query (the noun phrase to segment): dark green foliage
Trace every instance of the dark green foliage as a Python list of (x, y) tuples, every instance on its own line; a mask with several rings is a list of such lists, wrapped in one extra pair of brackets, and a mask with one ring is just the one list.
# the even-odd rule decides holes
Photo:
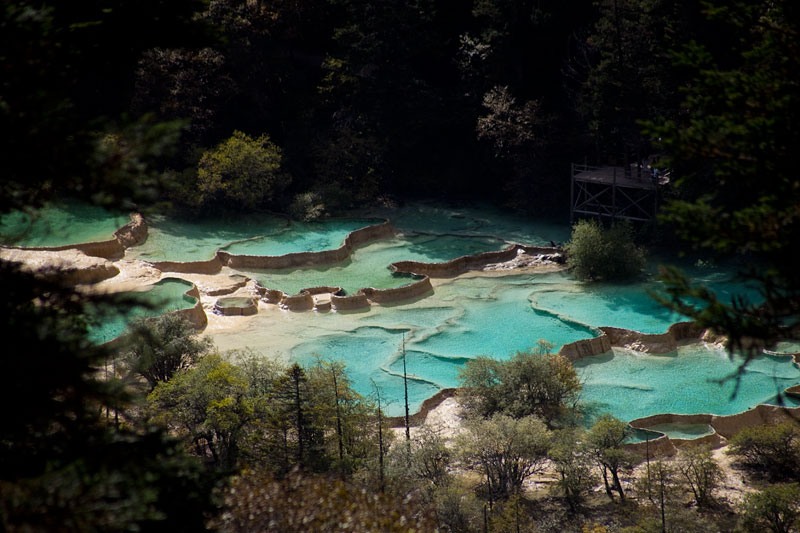
[(463, 466), (480, 474), (483, 483), (485, 498), (490, 501), (509, 498), (520, 493), (524, 481), (534, 474), (542, 471), (550, 444), (550, 434), (543, 422), (532, 416), (519, 419), (515, 419), (503, 414), (496, 414), (490, 418), (470, 420), (467, 424), (468, 432), (459, 437), (458, 448), (461, 454)]
[[(0, 389), (0, 409), (4, 427), (0, 443), (0, 523), (5, 530), (44, 531), (72, 530), (93, 531), (151, 530), (165, 525), (177, 531), (203, 531), (203, 513), (210, 508), (210, 481), (196, 461), (183, 455), (180, 444), (160, 432), (132, 425), (129, 410), (132, 394), (118, 379), (105, 380), (102, 366), (112, 355), (86, 341), (85, 307), (93, 302), (67, 288), (21, 273), (11, 264), (0, 261), (0, 282), (4, 294), (5, 318), (0, 324), (0, 334), (24, 349), (24, 353), (6, 350), (2, 358), (2, 377), (8, 380)], [(125, 422), (115, 427), (114, 420)]]
[[(102, 367), (112, 355), (87, 341), (86, 310), (124, 303), (119, 299), (96, 297), (22, 273), (8, 261), (0, 261), (0, 281), (3, 287), (1, 335), (19, 350), (5, 349), (2, 359), (0, 466), (0, 529), (11, 531), (203, 531), (212, 487), (197, 461), (182, 454), (182, 446), (160, 431), (138, 427), (130, 408), (135, 393), (114, 377), (107, 379)], [(153, 202), (163, 181), (158, 169), (177, 137), (179, 125), (125, 114), (132, 91), (133, 71), (141, 53), (152, 46), (169, 46), (188, 41), (193, 13), (201, 4), (191, 1), (169, 2), (147, 0), (143, 2), (4, 2), (0, 8), (0, 133), (4, 140), (0, 152), (4, 165), (0, 197), (0, 212), (34, 207), (63, 193), (118, 208), (126, 201)]]
[(790, 484), (779, 484), (767, 487), (760, 491), (747, 495), (742, 505), (742, 514), (741, 525), (744, 531), (755, 533), (769, 531), (775, 533), (789, 533), (797, 530), (797, 526), (800, 522), (800, 487), (795, 483)]
[(670, 116), (676, 112), (675, 105), (677, 99), (678, 71), (672, 64), (669, 52), (683, 32), (685, 23), (681, 11), (682, 5), (662, 0), (600, 0), (595, 2), (599, 16), (587, 39), (588, 52), (592, 60), (585, 83), (582, 104), (589, 119), (589, 128), (600, 148), (612, 158), (632, 163), (648, 155), (648, 139), (642, 134), (639, 121), (658, 116)]
[(692, 76), (680, 108), (688, 110), (677, 119), (649, 127), (653, 135), (661, 138), (664, 149), (671, 155), (679, 196), (666, 206), (664, 219), (687, 246), (716, 255), (736, 255), (742, 257), (741, 279), (757, 284), (766, 302), (761, 306), (745, 300), (720, 300), (711, 292), (694, 289), (680, 272), (670, 270), (664, 277), (668, 287), (665, 302), (702, 325), (728, 336), (730, 349), (753, 348), (751, 354), (783, 337), (792, 336), (800, 321), (800, 275), (794, 265), (795, 245), (800, 239), (800, 190), (797, 186), (797, 153), (800, 131), (796, 126), (800, 116), (800, 69), (797, 37), (800, 26), (797, 3), (787, 0), (775, 2), (732, 2), (720, 7), (709, 3), (708, 14), (720, 31), (683, 48), (677, 58)]
[(213, 347), (210, 338), (200, 338), (194, 326), (184, 318), (176, 314), (167, 314), (160, 317), (140, 319), (131, 325), (128, 338), (130, 345), (125, 349), (124, 357), (130, 369), (145, 378), (152, 389), (160, 382), (168, 382), (177, 371), (186, 369), (192, 366)]
[(289, 183), (289, 176), (281, 169), (282, 161), (281, 150), (264, 134), (255, 139), (240, 131), (234, 131), (232, 135), (213, 149), (204, 152), (199, 159), (196, 196), (192, 200), (202, 206), (225, 206), (232, 207), (243, 206), (250, 209), (260, 207), (273, 200)]
[(461, 384), (465, 391), (464, 404), (474, 416), (490, 417), (498, 412), (517, 418), (533, 415), (539, 417), (550, 426), (560, 423), (569, 422), (570, 417), (575, 414), (581, 384), (570, 361), (559, 354), (519, 352), (508, 361), (500, 361), (483, 356), (468, 361), (461, 373)]
[(621, 500), (625, 500), (625, 495), (620, 478), (620, 473), (630, 468), (633, 461), (631, 454), (624, 449), (624, 444), (629, 432), (629, 426), (623, 422), (610, 415), (602, 415), (595, 423), (587, 434), (587, 446), (597, 463), (601, 468), (604, 485), (607, 494), (613, 501), (613, 491), (617, 492)]
[(121, 200), (154, 201), (161, 178), (150, 165), (159, 162), (178, 132), (177, 126), (125, 115), (133, 87), (133, 74), (141, 52), (155, 46), (167, 46), (193, 41), (198, 29), (190, 19), (202, 3), (192, 0), (170, 2), (147, 0), (143, 2), (109, 0), (91, 3), (6, 1), (0, 8), (0, 67), (4, 73), (0, 88), (0, 134), (5, 140), (0, 148), (0, 156), (4, 162), (3, 180), (0, 186), (0, 211), (37, 205), (55, 193), (67, 192), (110, 205), (118, 205)]
[(777, 425), (761, 425), (744, 428), (730, 439), (730, 454), (735, 456), (742, 464), (763, 474), (773, 480), (795, 480), (800, 478), (800, 427), (794, 422), (785, 422)]
[(152, 419), (184, 439), (197, 456), (223, 471), (236, 467), (245, 428), (254, 416), (253, 400), (247, 394), (247, 382), (241, 370), (228, 362), (223, 361), (218, 354), (203, 357), (195, 367), (178, 373), (168, 382), (159, 382), (147, 398), (152, 410)]
[(331, 459), (331, 470), (338, 471), (344, 476), (349, 475), (363, 467), (365, 462), (376, 457), (378, 453), (376, 438), (377, 428), (373, 419), (375, 407), (372, 402), (362, 397), (352, 389), (350, 379), (343, 363), (320, 360), (308, 370), (310, 386), (314, 392), (314, 413), (317, 420), (326, 427), (326, 432), (335, 435), (326, 439), (326, 452)]
[(579, 220), (573, 227), (571, 239), (565, 246), (568, 256), (567, 263), (573, 274), (579, 279), (589, 281), (619, 281), (630, 280), (640, 275), (646, 263), (646, 257), (644, 249), (635, 243), (633, 230), (629, 223), (619, 222), (607, 229), (595, 220)]

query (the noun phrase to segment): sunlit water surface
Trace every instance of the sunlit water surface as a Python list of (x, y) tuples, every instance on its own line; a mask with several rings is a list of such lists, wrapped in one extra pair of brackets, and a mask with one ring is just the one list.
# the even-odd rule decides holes
[[(379, 390), (390, 415), (403, 413), (403, 353), (409, 378), (408, 393), (412, 411), (440, 388), (458, 386), (458, 375), (466, 360), (482, 354), (506, 360), (518, 351), (532, 349), (542, 339), (558, 350), (564, 344), (598, 335), (597, 326), (611, 326), (658, 334), (683, 318), (659, 305), (648, 293), (659, 289), (655, 261), (644, 280), (630, 284), (583, 284), (564, 273), (465, 276), (436, 282), (434, 293), (425, 298), (352, 313), (288, 312), (270, 308), (252, 317), (224, 317), (234, 328), (210, 333), (221, 350), (251, 348), (267, 355), (312, 365), (317, 357), (345, 361), (354, 389), (367, 396)], [(326, 267), (243, 272), (265, 286), (291, 293), (313, 286), (342, 286), (349, 294), (363, 287), (387, 288), (405, 285), (410, 279), (393, 275), (388, 265), (403, 260), (442, 262), (467, 254), (501, 249), (511, 243), (542, 245), (567, 241), (570, 232), (567, 223), (533, 222), (486, 208), (444, 208), (436, 205), (414, 204), (398, 209), (373, 210), (356, 218), (300, 224), (271, 216), (230, 217), (201, 221), (169, 217), (151, 217), (148, 242), (128, 250), (125, 257), (156, 261), (201, 261), (211, 259), (219, 248), (235, 254), (272, 255), (339, 248), (349, 232), (388, 217), (399, 231), (398, 236), (359, 247), (346, 262)], [(590, 414), (610, 412), (624, 421), (659, 413), (738, 413), (760, 403), (774, 403), (785, 388), (800, 382), (800, 371), (784, 356), (759, 357), (740, 372), (740, 363), (716, 347), (694, 344), (667, 355), (649, 355), (616, 349), (610, 354), (583, 359), (575, 364), (584, 385), (582, 398)], [(157, 314), (194, 305), (194, 299), (185, 296), (187, 283), (168, 279), (145, 292), (159, 304), (133, 314)], [(724, 298), (738, 293), (757, 300), (758, 294), (736, 282), (726, 269), (683, 264), (693, 278), (708, 285)], [(91, 333), (100, 343), (120, 335), (130, 317), (111, 317)], [(71, 215), (55, 212), (52, 227), (85, 227), (99, 230), (102, 225), (86, 212), (76, 217), (89, 223), (73, 225)], [(697, 438), (707, 430), (701, 427), (656, 428), (679, 438)], [(99, 214), (108, 224), (100, 233), (110, 234), (128, 219)], [(784, 344), (775, 351), (790, 353), (800, 348), (797, 344)], [(99, 239), (81, 234), (76, 242)], [(31, 246), (53, 241), (36, 240)]]
[(47, 205), (32, 213), (14, 212), (0, 216), (0, 244), (27, 247), (56, 247), (91, 242), (107, 241), (113, 238), (114, 232), (130, 221), (129, 215), (121, 213), (116, 214), (99, 207), (77, 202), (64, 201)]
[(146, 288), (142, 291), (125, 293), (124, 296), (133, 298), (142, 305), (134, 305), (129, 312), (124, 314), (101, 311), (101, 317), (90, 327), (89, 338), (92, 342), (99, 344), (111, 341), (123, 334), (130, 323), (137, 318), (163, 315), (169, 312), (185, 309), (190, 309), (196, 305), (197, 299), (185, 293), (193, 287), (190, 282), (175, 278), (163, 278), (163, 279)]

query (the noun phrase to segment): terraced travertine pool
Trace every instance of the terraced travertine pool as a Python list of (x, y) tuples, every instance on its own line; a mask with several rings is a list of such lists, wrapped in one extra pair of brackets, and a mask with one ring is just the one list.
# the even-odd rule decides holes
[[(554, 351), (569, 342), (597, 336), (599, 326), (612, 326), (648, 333), (661, 333), (683, 318), (658, 305), (647, 292), (659, 289), (654, 263), (643, 280), (626, 285), (588, 284), (575, 281), (567, 272), (513, 272), (473, 273), (434, 281), (434, 292), (423, 298), (386, 305), (375, 305), (363, 312), (289, 312), (270, 305), (251, 317), (224, 317), (225, 325), (208, 332), (221, 350), (252, 348), (267, 356), (310, 363), (318, 356), (345, 362), (354, 388), (366, 396), (379, 387), (391, 415), (403, 411), (402, 353), (406, 353), (411, 410), (442, 388), (456, 386), (464, 362), (480, 354), (502, 359), (535, 346), (540, 339), (552, 343)], [(387, 217), (399, 231), (395, 237), (359, 246), (346, 261), (325, 267), (242, 271), (265, 286), (291, 293), (313, 286), (341, 286), (349, 293), (363, 287), (388, 288), (408, 283), (408, 278), (394, 276), (387, 267), (399, 259), (438, 263), (467, 254), (501, 249), (513, 242), (536, 245), (567, 241), (569, 234), (568, 224), (527, 220), (484, 207), (454, 208), (430, 204), (415, 204), (393, 209), (372, 210), (355, 218), (300, 224), (267, 215), (199, 222), (171, 217), (151, 218), (148, 242), (127, 250), (125, 260), (168, 261), (197, 261), (210, 259), (218, 248), (236, 254), (273, 255), (338, 248), (349, 232)], [(737, 393), (732, 395), (734, 381), (722, 379), (734, 373), (740, 363), (715, 346), (695, 343), (665, 355), (651, 355), (620, 349), (575, 363), (584, 386), (583, 401), (594, 413), (609, 412), (626, 421), (658, 413), (737, 413), (762, 403), (772, 403), (786, 387), (800, 383), (800, 370), (786, 356), (766, 355), (754, 361), (740, 377)], [(737, 283), (726, 268), (684, 265), (692, 276), (723, 295), (742, 294), (757, 300), (757, 293)], [(703, 428), (667, 428), (677, 434), (703, 435)]]

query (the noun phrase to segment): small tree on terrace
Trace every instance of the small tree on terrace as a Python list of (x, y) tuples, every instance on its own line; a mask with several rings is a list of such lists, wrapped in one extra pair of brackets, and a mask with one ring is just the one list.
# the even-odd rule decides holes
[(709, 449), (701, 446), (692, 446), (681, 450), (678, 457), (677, 468), (693, 495), (697, 507), (709, 507), (713, 501), (713, 492), (718, 488), (723, 476), (722, 472), (719, 466), (714, 460)]
[(554, 431), (552, 445), (548, 455), (559, 477), (557, 484), (558, 491), (563, 495), (571, 512), (577, 511), (579, 506), (595, 481), (591, 471), (591, 458), (585, 442), (585, 431), (575, 428)]
[(231, 137), (203, 154), (198, 165), (197, 187), (199, 196), (195, 200), (198, 205), (226, 204), (235, 207), (253, 208), (269, 201), (289, 183), (290, 177), (281, 170), (282, 158), (281, 150), (265, 135), (253, 138), (240, 131), (234, 131)]
[(587, 443), (601, 469), (606, 492), (613, 501), (613, 490), (618, 493), (622, 501), (626, 497), (619, 476), (620, 472), (630, 466), (632, 459), (631, 455), (623, 447), (628, 432), (626, 424), (610, 415), (602, 415), (589, 431), (587, 437)]
[(571, 239), (565, 246), (568, 264), (572, 272), (578, 279), (588, 281), (622, 281), (638, 276), (646, 264), (645, 250), (635, 244), (633, 230), (629, 223), (618, 222), (606, 230), (597, 220), (580, 220), (573, 227)]
[(550, 441), (550, 435), (544, 423), (532, 416), (517, 420), (505, 415), (496, 415), (488, 420), (473, 420), (468, 423), (468, 433), (460, 437), (458, 442), (464, 464), (468, 468), (480, 473), (485, 481), (487, 494), (491, 500), (506, 499), (520, 491), (525, 480), (535, 473), (540, 472), (546, 460)]
[(471, 414), (483, 417), (489, 417), (496, 413), (501, 413), (517, 418), (533, 415), (538, 417), (551, 427), (575, 410), (581, 388), (581, 384), (571, 363), (567, 358), (558, 354), (519, 352), (508, 361), (500, 361), (482, 356), (467, 362), (461, 374), (462, 386), (466, 391), (465, 405)]

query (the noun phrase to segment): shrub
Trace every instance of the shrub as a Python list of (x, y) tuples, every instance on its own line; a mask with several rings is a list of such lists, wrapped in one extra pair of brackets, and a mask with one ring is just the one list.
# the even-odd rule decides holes
[(734, 436), (730, 441), (730, 448), (728, 453), (737, 457), (740, 463), (747, 467), (760, 472), (773, 480), (797, 479), (800, 474), (800, 427), (793, 423), (788, 422), (780, 424), (756, 426), (745, 428)]
[(677, 468), (694, 497), (695, 502), (698, 507), (709, 507), (713, 501), (713, 493), (719, 486), (723, 478), (723, 472), (714, 460), (710, 450), (706, 447), (694, 446), (680, 450)]
[(487, 418), (497, 413), (501, 413), (517, 418), (533, 415), (539, 417), (550, 427), (565, 421), (576, 412), (579, 395), (582, 387), (571, 361), (559, 354), (519, 352), (508, 361), (500, 361), (483, 356), (468, 361), (460, 376), (466, 395), (464, 403), (470, 414)]
[(779, 484), (768, 487), (761, 491), (747, 495), (742, 505), (742, 529), (749, 532), (760, 532), (770, 531), (776, 533), (789, 533), (796, 530), (800, 517), (800, 486), (793, 484)]
[(254, 208), (265, 202), (272, 200), (274, 196), (288, 185), (290, 178), (282, 169), (282, 152), (266, 135), (253, 138), (239, 131), (234, 131), (232, 136), (215, 147), (203, 153), (198, 164), (196, 204), (201, 205), (225, 204), (235, 207)]
[(575, 276), (579, 279), (589, 281), (616, 281), (629, 279), (638, 275), (646, 265), (646, 254), (643, 248), (635, 244), (631, 224), (620, 222), (605, 230), (596, 220), (582, 220), (574, 224), (571, 239), (566, 246), (568, 265)]

